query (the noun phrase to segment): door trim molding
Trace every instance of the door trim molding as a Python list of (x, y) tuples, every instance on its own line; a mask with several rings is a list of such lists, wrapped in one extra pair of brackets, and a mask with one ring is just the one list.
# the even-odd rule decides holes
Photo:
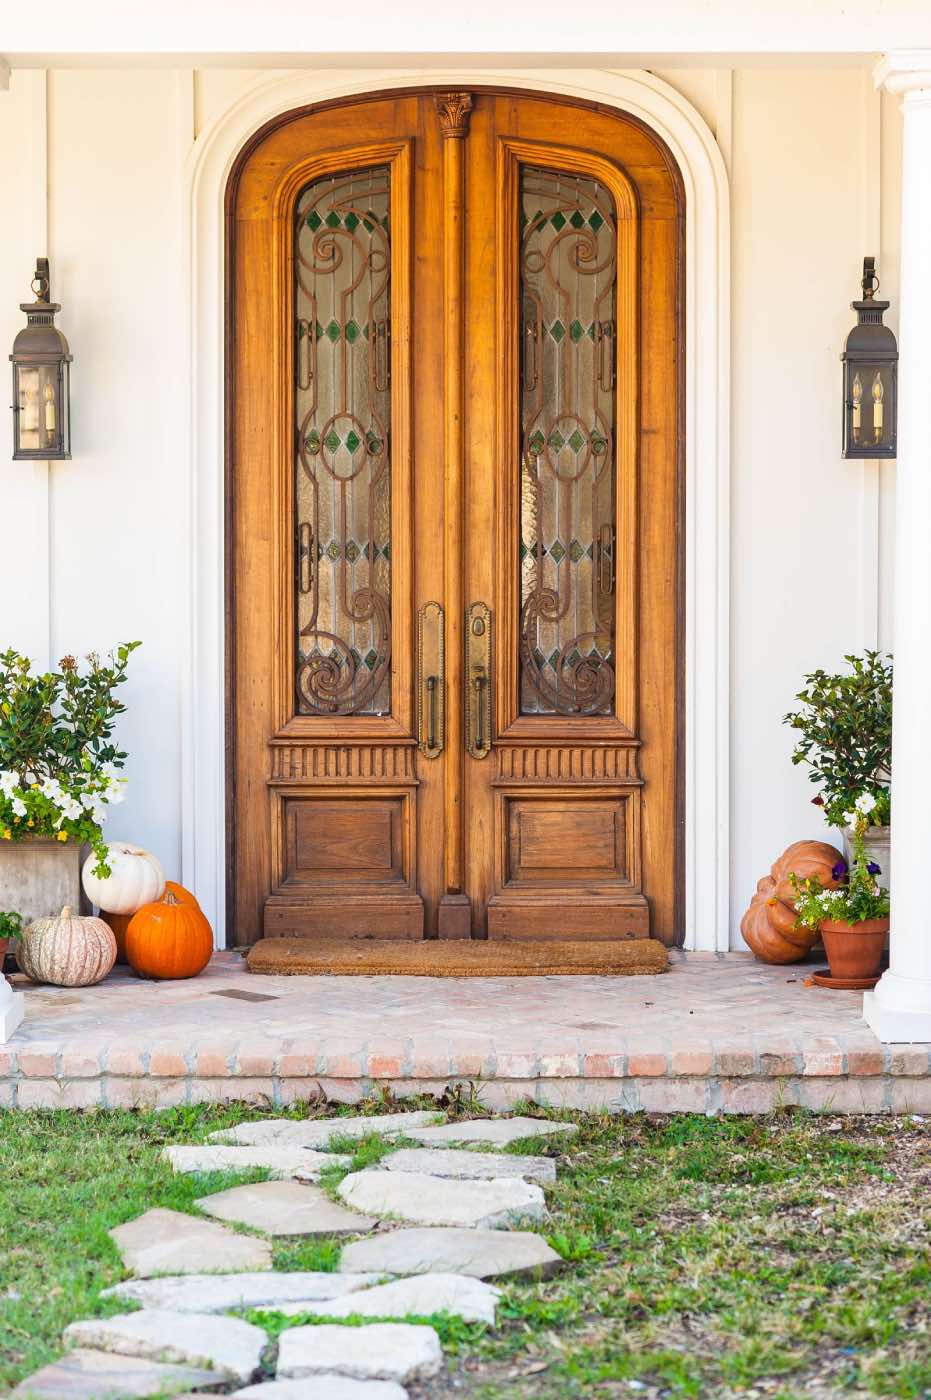
[(243, 147), (271, 120), (306, 105), (398, 88), (465, 88), (502, 86), (597, 103), (632, 115), (663, 139), (679, 168), (685, 196), (685, 546), (684, 787), (685, 947), (713, 951), (729, 947), (730, 312), (730, 194), (725, 163), (711, 130), (696, 109), (672, 87), (644, 70), (623, 71), (509, 68), (466, 72), (455, 68), (314, 70), (264, 76), (215, 117), (193, 143), (184, 169), (184, 267), (189, 321), (186, 339), (188, 415), (186, 568), (190, 586), (187, 616), (180, 620), (181, 675), (190, 679), (182, 694), (182, 880), (196, 889), (221, 946), (225, 943), (226, 802), (225, 664), (225, 201), (228, 181)]

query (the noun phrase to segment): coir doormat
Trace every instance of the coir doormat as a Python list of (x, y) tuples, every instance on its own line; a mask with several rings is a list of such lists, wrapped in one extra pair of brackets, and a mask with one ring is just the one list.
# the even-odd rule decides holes
[(249, 972), (257, 974), (327, 976), (519, 977), (565, 975), (614, 976), (653, 975), (665, 972), (669, 964), (666, 946), (652, 939), (580, 942), (543, 939), (525, 942), (464, 940), (325, 939), (282, 937), (262, 939), (251, 948), (246, 959)]

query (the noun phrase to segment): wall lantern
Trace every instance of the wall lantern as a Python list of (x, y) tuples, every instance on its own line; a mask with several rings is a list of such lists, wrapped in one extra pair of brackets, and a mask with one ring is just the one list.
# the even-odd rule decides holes
[(874, 257), (865, 257), (863, 265), (863, 300), (850, 303), (858, 316), (858, 322), (848, 335), (842, 357), (844, 386), (843, 453), (845, 458), (881, 459), (896, 457), (897, 395), (897, 345), (894, 333), (883, 324), (883, 315), (891, 303), (874, 299), (879, 286)]
[(26, 313), (28, 325), (17, 334), (10, 357), (13, 367), (13, 458), (48, 461), (70, 459), (69, 367), (72, 359), (67, 341), (54, 324), (55, 313), (62, 308), (50, 300), (49, 264), (47, 258), (38, 258), (32, 286), (37, 301), (22, 304), (20, 309)]

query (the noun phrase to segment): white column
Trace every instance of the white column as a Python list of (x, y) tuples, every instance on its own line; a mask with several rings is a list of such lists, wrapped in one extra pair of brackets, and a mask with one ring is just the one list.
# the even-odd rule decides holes
[(864, 1018), (883, 1042), (931, 1042), (931, 573), (931, 230), (931, 51), (886, 56), (877, 68), (876, 81), (902, 97), (903, 134), (898, 452), (896, 482), (893, 744), (890, 967), (874, 990), (864, 995)]

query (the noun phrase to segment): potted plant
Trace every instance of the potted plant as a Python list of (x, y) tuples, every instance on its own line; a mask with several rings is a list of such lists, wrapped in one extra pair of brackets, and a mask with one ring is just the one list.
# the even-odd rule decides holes
[(64, 657), (58, 670), (34, 675), (29, 660), (11, 648), (0, 654), (0, 906), (15, 904), (25, 924), (58, 911), (64, 905), (87, 908), (80, 881), (81, 858), (90, 850), (101, 878), (111, 873), (102, 828), (109, 806), (124, 799), (125, 780), (120, 773), (127, 755), (112, 742), (116, 717), (126, 709), (114, 693), (125, 680), (129, 657), (139, 642), (121, 645), (104, 660), (92, 652), (83, 667), (71, 656)]
[(888, 889), (893, 670), (891, 657), (876, 651), (866, 651), (863, 656), (849, 655), (844, 658), (850, 670), (832, 675), (820, 669), (805, 676), (805, 686), (796, 697), (801, 703), (800, 708), (785, 715), (783, 721), (800, 735), (792, 754), (792, 764), (807, 764), (810, 779), (821, 789), (813, 801), (822, 808), (827, 823), (842, 830), (848, 865), (854, 862), (855, 831), (859, 828), (868, 860), (879, 867), (878, 882)]
[(22, 920), (19, 912), (9, 911), (0, 913), (0, 976), (2, 976), (4, 968), (4, 963), (9, 943), (17, 939), (20, 935), (22, 927)]
[(832, 877), (840, 883), (834, 888), (825, 887), (817, 877), (801, 879), (790, 876), (796, 893), (795, 904), (798, 922), (802, 927), (820, 931), (829, 962), (832, 978), (861, 982), (877, 980), (889, 927), (890, 894), (878, 881), (879, 866), (868, 859), (864, 839), (868, 826), (868, 814), (861, 814), (853, 829), (853, 857), (851, 865), (842, 860), (833, 868)]

